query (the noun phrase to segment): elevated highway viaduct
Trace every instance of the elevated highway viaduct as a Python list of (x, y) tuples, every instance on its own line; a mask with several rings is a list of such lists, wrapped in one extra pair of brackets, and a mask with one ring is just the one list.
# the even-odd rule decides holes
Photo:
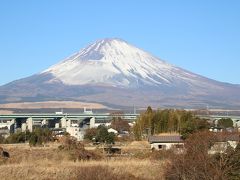
[(87, 113), (71, 114), (67, 113), (55, 114), (48, 114), (42, 113), (44, 114), (10, 114), (0, 115), (0, 129), (1, 127), (5, 127), (7, 126), (10, 130), (14, 132), (16, 129), (20, 129), (21, 128), (23, 132), (27, 129), (32, 132), (34, 126), (38, 126), (41, 127), (46, 126), (50, 128), (65, 128), (74, 124), (78, 124), (80, 123), (86, 119), (91, 119), (94, 124), (97, 123), (103, 124), (104, 123), (110, 122), (114, 117), (117, 118), (121, 118), (128, 121), (129, 122), (134, 122), (140, 114), (121, 114), (99, 113)]

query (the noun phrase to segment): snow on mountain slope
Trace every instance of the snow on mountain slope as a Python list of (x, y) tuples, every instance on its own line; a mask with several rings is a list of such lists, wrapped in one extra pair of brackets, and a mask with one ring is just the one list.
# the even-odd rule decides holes
[(150, 105), (157, 107), (162, 106), (170, 107), (199, 108), (206, 107), (206, 105), (219, 108), (225, 107), (240, 108), (240, 86), (216, 81), (193, 73), (170, 64), (142, 50), (135, 47), (120, 39), (103, 39), (92, 44), (57, 64), (38, 74), (11, 82), (3, 86), (0, 86), (0, 103), (18, 102), (55, 101), (72, 101), (95, 102), (112, 107), (129, 107), (133, 105), (144, 107)]
[(176, 81), (182, 81), (191, 84), (200, 83), (195, 80), (200, 77), (194, 74), (176, 67), (161, 60), (131, 45), (120, 39), (105, 39), (96, 42), (85, 48), (61, 62), (51, 67), (42, 73), (51, 73), (57, 80), (61, 80), (64, 84), (71, 85), (81, 85), (85, 84), (98, 85), (119, 86), (126, 87), (137, 87), (143, 85), (157, 86), (163, 84), (170, 85)]

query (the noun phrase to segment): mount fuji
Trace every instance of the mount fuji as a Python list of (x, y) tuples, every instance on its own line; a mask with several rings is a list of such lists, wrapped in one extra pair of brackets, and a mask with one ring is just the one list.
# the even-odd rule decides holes
[(216, 81), (196, 74), (170, 64), (120, 39), (103, 39), (92, 44), (42, 72), (23, 79), (17, 80), (0, 87), (0, 103), (35, 101), (47, 101), (51, 100), (64, 101), (72, 101), (97, 102), (112, 107), (136, 106), (143, 107), (150, 105), (157, 107), (163, 107), (200, 108), (210, 106), (217, 108), (233, 108), (240, 107), (240, 86)]

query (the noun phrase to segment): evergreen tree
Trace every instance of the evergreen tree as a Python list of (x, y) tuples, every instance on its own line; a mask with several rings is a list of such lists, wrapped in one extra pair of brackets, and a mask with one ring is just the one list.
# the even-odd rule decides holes
[(232, 128), (233, 126), (233, 122), (231, 118), (223, 118), (219, 120), (218, 121), (218, 126), (225, 128)]
[(207, 129), (208, 128), (208, 124), (206, 120), (195, 117), (193, 113), (188, 111), (182, 110), (173, 110), (169, 109), (153, 111), (151, 107), (149, 106), (145, 112), (141, 114), (139, 118), (137, 120), (133, 128), (134, 135), (137, 140), (140, 140), (148, 135), (148, 131), (150, 128), (150, 131), (151, 135), (168, 132), (178, 132), (182, 134), (184, 138), (187, 138), (189, 134), (191, 134), (196, 131), (199, 130)]

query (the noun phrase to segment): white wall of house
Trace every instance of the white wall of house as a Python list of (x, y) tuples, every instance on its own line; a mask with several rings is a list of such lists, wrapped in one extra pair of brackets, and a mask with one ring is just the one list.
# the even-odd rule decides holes
[(215, 142), (213, 146), (212, 146), (208, 152), (208, 154), (224, 153), (227, 149), (229, 146), (235, 149), (238, 143), (237, 141), (228, 141), (224, 142)]
[(9, 120), (1, 121), (0, 126), (0, 128), (7, 127), (8, 127), (9, 130), (11, 128), (9, 127), (15, 123), (15, 120), (13, 119), (11, 120)]
[(110, 123), (94, 123), (94, 127), (99, 127), (97, 126), (103, 125), (107, 127), (108, 127), (112, 124)]
[(235, 149), (237, 147), (238, 143), (238, 141), (228, 141), (228, 143), (231, 147)]
[(151, 145), (151, 149), (160, 150), (169, 150), (170, 149), (178, 146), (183, 147), (184, 143), (169, 143), (171, 142), (167, 143), (168, 142), (164, 143), (152, 143)]
[(62, 128), (66, 128), (67, 126), (67, 120), (64, 116), (63, 118), (61, 118), (60, 122), (61, 120), (61, 126)]
[(69, 136), (75, 137), (78, 141), (83, 140), (83, 138), (84, 134), (81, 132), (79, 127), (68, 127), (66, 128), (66, 132), (67, 132), (71, 135)]
[(0, 128), (8, 127), (8, 129), (10, 129), (10, 125), (7, 123), (1, 123)]
[(118, 131), (112, 128), (108, 129), (109, 134), (111, 132), (115, 134), (119, 133), (118, 132)]
[(26, 123), (22, 123), (21, 130), (22, 128), (22, 132), (25, 132), (27, 129), (27, 124)]

